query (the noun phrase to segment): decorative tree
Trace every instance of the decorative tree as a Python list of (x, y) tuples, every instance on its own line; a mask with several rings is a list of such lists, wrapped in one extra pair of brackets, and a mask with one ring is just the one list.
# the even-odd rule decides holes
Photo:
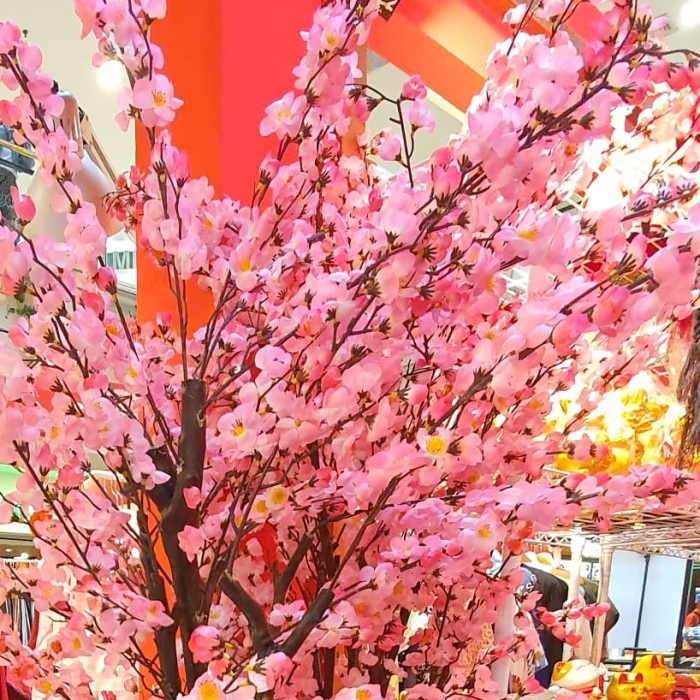
[[(0, 283), (4, 296), (29, 300), (32, 312), (13, 321), (0, 361), (0, 458), (20, 471), (16, 492), (4, 495), (3, 518), (19, 512), (30, 525), (41, 560), (22, 569), (2, 567), (1, 590), (26, 589), (40, 609), (64, 621), (36, 651), (23, 647), (3, 617), (2, 657), (11, 679), (42, 695), (87, 699), (98, 694), (101, 680), (83, 667), (88, 658), (99, 658), (101, 676), (125, 677), (126, 691), (166, 698), (382, 698), (401, 691), (405, 698), (503, 697), (503, 666), (532, 648), (537, 636), (524, 616), (535, 600), (516, 598), (518, 553), (532, 533), (570, 522), (586, 508), (604, 526), (613, 510), (637, 501), (656, 508), (689, 501), (697, 492), (696, 481), (667, 467), (637, 467), (625, 475), (554, 477), (546, 471), (563, 451), (579, 461), (604, 452), (580, 428), (608, 389), (622, 387), (641, 370), (660, 373), (670, 324), (693, 313), (700, 214), (696, 201), (700, 70), (689, 52), (676, 64), (656, 34), (662, 24), (634, 0), (618, 0), (596, 21), (595, 39), (579, 52), (564, 27), (582, 0), (534, 0), (508, 12), (514, 37), (494, 50), (483, 90), (468, 111), (464, 130), (421, 165), (411, 161), (415, 142), (433, 123), (421, 80), (411, 77), (399, 96), (386, 96), (363, 84), (356, 53), (384, 5), (378, 0), (336, 0), (317, 9), (293, 90), (269, 108), (260, 128), (277, 141), (258, 173), (251, 202), (217, 198), (205, 179), (194, 176), (166, 130), (180, 105), (149, 33), (165, 12), (165, 0), (74, 0), (86, 34), (95, 33), (103, 59), (123, 61), (132, 85), (119, 96), (120, 122), (140, 121), (153, 147), (151, 165), (121, 177), (110, 207), (167, 274), (179, 313), (137, 326), (120, 309), (114, 272), (104, 266), (105, 232), (74, 181), (81, 165), (76, 146), (58, 125), (63, 102), (16, 24), (0, 23), (0, 78), (17, 96), (0, 104), (0, 121), (35, 148), (42, 173), (61, 187), (53, 206), (66, 213), (65, 242), (23, 238), (11, 227), (0, 227)], [(211, 317), (203, 328), (190, 327), (187, 285), (197, 283), (212, 293)], [(397, 132), (364, 133), (369, 114), (381, 102), (395, 109)], [(517, 267), (528, 273), (528, 293), (509, 292), (508, 275)], [(33, 220), (32, 201), (17, 195), (15, 207), (21, 225)], [(572, 418), (554, 429), (549, 419), (561, 396)], [(548, 29), (533, 37), (522, 30), (534, 16)], [(359, 136), (359, 151), (343, 149), (351, 124)], [(401, 173), (388, 177), (379, 160), (400, 162)]]

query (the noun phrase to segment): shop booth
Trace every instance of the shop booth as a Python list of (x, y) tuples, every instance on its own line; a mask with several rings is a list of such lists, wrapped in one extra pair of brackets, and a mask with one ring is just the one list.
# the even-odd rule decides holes
[[(585, 638), (575, 650), (561, 643), (561, 656), (548, 659), (549, 673), (539, 676), (551, 690), (532, 698), (565, 697), (567, 692), (583, 692), (592, 697), (608, 697), (614, 700), (637, 697), (700, 699), (700, 505), (661, 512), (630, 509), (613, 515), (607, 534), (601, 534), (592, 519), (581, 518), (570, 528), (539, 534), (527, 543), (529, 552), (523, 555), (523, 565), (550, 576), (555, 573), (566, 583), (568, 603), (586, 592), (586, 603), (592, 602), (591, 591), (596, 590), (595, 602), (611, 604), (608, 612), (595, 619), (589, 643)], [(561, 595), (553, 604), (552, 611), (562, 608)], [(540, 605), (547, 607), (548, 599), (543, 595)]]

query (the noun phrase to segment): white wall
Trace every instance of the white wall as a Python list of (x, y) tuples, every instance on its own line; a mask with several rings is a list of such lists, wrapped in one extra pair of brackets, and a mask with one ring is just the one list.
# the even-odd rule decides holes
[[(686, 566), (685, 559), (656, 555), (651, 555), (640, 635), (639, 646), (656, 651), (669, 651), (674, 649), (678, 624), (682, 603), (682, 595)], [(635, 637), (645, 564), (643, 555), (619, 550), (614, 552), (610, 584), (610, 597), (620, 612), (620, 619), (609, 635), (608, 646), (611, 650), (634, 646)]]

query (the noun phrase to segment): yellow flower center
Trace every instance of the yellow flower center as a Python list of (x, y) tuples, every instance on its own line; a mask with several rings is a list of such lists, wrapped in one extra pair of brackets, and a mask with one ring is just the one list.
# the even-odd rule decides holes
[(201, 700), (217, 700), (219, 697), (219, 690), (216, 685), (216, 684), (210, 681), (204, 681), (199, 687), (199, 693)]
[(268, 512), (268, 508), (266, 502), (261, 499), (254, 504), (253, 511), (258, 514), (265, 514)]
[(437, 435), (432, 435), (427, 439), (426, 444), (426, 451), (431, 455), (436, 455), (441, 453), (445, 450), (446, 446), (445, 440), (441, 436)]
[(522, 240), (530, 242), (536, 239), (538, 233), (536, 229), (532, 228), (518, 231), (517, 236)]
[(491, 536), (491, 530), (489, 526), (484, 525), (477, 530), (477, 534), (481, 537), (485, 539)]
[(287, 497), (287, 491), (281, 486), (275, 486), (270, 489), (268, 494), (269, 502), (274, 506), (280, 506), (286, 501)]
[(485, 287), (486, 291), (490, 292), (494, 292), (495, 288), (495, 278), (493, 275), (489, 275), (491, 276), (488, 276), (485, 282)]
[(291, 110), (288, 108), (280, 108), (277, 112), (276, 117), (277, 115), (277, 121), (281, 121), (279, 122), (290, 120), (292, 116)]
[(40, 692), (46, 694), (50, 693), (52, 690), (52, 684), (46, 679), (41, 679), (37, 684), (36, 689)]
[(135, 379), (138, 375), (138, 374), (135, 368), (131, 367), (129, 367), (128, 371), (127, 369), (127, 374), (131, 379)]
[(164, 92), (158, 90), (154, 90), (152, 94), (153, 94), (153, 100), (154, 106), (159, 108), (164, 107), (167, 103), (167, 98)]
[(370, 695), (369, 691), (362, 689), (356, 691), (356, 696), (357, 700), (370, 700)]
[(82, 645), (80, 639), (76, 637), (77, 638), (73, 638), (72, 642), (72, 646), (74, 650), (79, 651), (82, 647)]
[(244, 272), (248, 272), (252, 269), (252, 265), (250, 259), (248, 258), (242, 258), (240, 261), (239, 268), (240, 266), (240, 271)]
[(231, 432), (234, 437), (240, 437), (245, 433), (245, 429), (244, 427), (241, 423), (237, 423), (233, 428)]
[(60, 435), (60, 429), (57, 427), (52, 427), (50, 431), (50, 435), (51, 439), (57, 439)]

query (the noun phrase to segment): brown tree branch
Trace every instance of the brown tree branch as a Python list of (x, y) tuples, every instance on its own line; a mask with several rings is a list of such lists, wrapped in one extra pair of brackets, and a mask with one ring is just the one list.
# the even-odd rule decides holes
[(296, 549), (290, 558), (282, 574), (275, 580), (274, 587), (273, 604), (279, 604), (283, 603), (290, 585), (299, 567), (311, 545), (312, 541), (308, 534), (304, 534), (301, 539)]
[(184, 489), (191, 487), (201, 488), (202, 484), (206, 443), (206, 424), (204, 410), (206, 399), (206, 388), (202, 380), (190, 379), (183, 383), (182, 396), (182, 428), (179, 443), (179, 462), (176, 470), (170, 465), (168, 472), (175, 475), (172, 497), (168, 503), (161, 492), (155, 502), (161, 513), (160, 527), (164, 548), (172, 569), (173, 585), (177, 603), (173, 611), (180, 629), (187, 685), (190, 689), (206, 669), (206, 665), (194, 663), (188, 642), (197, 624), (196, 613), (200, 610), (204, 594), (204, 588), (196, 562), (189, 561), (180, 547), (178, 536), (186, 526), (199, 527), (200, 521), (198, 512), (188, 507), (184, 497)]
[(274, 640), (264, 614), (261, 608), (239, 582), (233, 578), (230, 574), (226, 574), (220, 581), (221, 589), (241, 611), (248, 621), (253, 645), (257, 655), (261, 658), (269, 654), (274, 646)]

